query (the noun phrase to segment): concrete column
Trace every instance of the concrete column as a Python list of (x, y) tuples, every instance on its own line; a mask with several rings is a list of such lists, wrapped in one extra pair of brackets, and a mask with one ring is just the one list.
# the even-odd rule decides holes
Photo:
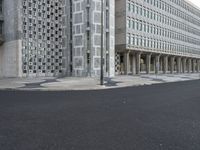
[(149, 74), (151, 70), (151, 54), (147, 54), (146, 57), (146, 73)]
[(140, 67), (141, 63), (140, 65), (141, 59), (141, 53), (136, 53), (136, 74), (140, 74), (140, 68), (141, 66)]
[(178, 57), (177, 60), (177, 73), (181, 73), (181, 57)]
[(168, 56), (164, 56), (163, 70), (164, 74), (166, 74), (168, 70)]
[(128, 74), (130, 70), (130, 54), (129, 56), (130, 53), (129, 52), (125, 52), (124, 55), (124, 69), (125, 75), (129, 75)]
[(160, 71), (164, 72), (163, 71), (163, 57), (160, 57)]
[(152, 56), (152, 64), (153, 62), (152, 66), (153, 68), (151, 69), (155, 72), (156, 61), (154, 56), (153, 58)]
[(135, 54), (133, 54), (132, 59), (132, 74), (135, 75), (136, 73), (136, 58)]
[(156, 64), (155, 69), (155, 73), (158, 74), (159, 73), (160, 63), (160, 56), (158, 55), (157, 54), (155, 58), (156, 62), (155, 66)]
[(191, 73), (191, 59), (188, 59), (188, 73)]
[(194, 58), (192, 61), (192, 72), (195, 73), (196, 71), (196, 60)]
[(188, 59), (184, 58), (183, 59), (183, 63), (182, 61), (183, 65), (182, 64), (183, 68), (182, 72), (185, 73), (186, 71), (186, 60)]
[(199, 74), (200, 70), (200, 60), (197, 60), (197, 71)]
[(171, 65), (170, 70), (171, 74), (175, 73), (174, 72), (174, 59), (175, 59), (172, 55), (170, 58), (170, 67)]

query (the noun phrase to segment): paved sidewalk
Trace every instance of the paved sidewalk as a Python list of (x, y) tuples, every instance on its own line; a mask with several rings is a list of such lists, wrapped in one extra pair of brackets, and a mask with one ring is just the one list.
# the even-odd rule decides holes
[(97, 90), (104, 89), (117, 88), (133, 86), (138, 86), (156, 84), (160, 83), (175, 82), (200, 79), (200, 75), (198, 74), (170, 74), (162, 75), (164, 74), (156, 75), (149, 75), (143, 74), (139, 76), (117, 76), (113, 78), (105, 78), (105, 85), (100, 87), (99, 83), (100, 83), (98, 78), (80, 78), (76, 77), (54, 78), (6, 78), (0, 79), (0, 89), (4, 89), (23, 90), (44, 90), (48, 91), (63, 90)]

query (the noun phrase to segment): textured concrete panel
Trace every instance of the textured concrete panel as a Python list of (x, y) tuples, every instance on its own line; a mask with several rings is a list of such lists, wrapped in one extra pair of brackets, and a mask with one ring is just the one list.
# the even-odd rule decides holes
[(20, 39), (21, 37), (22, 30), (21, 13), (21, 7), (22, 1), (20, 0), (4, 0), (4, 6), (3, 4), (4, 10), (3, 8), (3, 13), (5, 17), (4, 18), (4, 38), (6, 42), (7, 42)]
[(16, 40), (18, 41), (13, 41), (4, 43), (4, 45), (0, 47), (0, 58), (1, 72), (0, 76), (3, 77), (21, 77), (22, 75), (22, 58), (21, 60), (22, 55), (21, 51), (22, 47), (22, 41), (20, 40)]

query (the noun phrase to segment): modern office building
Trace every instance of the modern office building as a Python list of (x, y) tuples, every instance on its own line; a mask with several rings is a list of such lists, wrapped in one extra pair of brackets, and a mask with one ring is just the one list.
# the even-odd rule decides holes
[[(68, 40), (68, 58), (70, 66), (68, 72), (70, 74), (73, 76), (96, 76), (100, 75), (100, 65), (101, 61), (100, 57), (101, 51), (101, 7), (102, 9), (101, 2), (103, 0), (69, 0), (66, 11), (68, 15), (68, 26), (69, 26), (67, 34)], [(114, 17), (115, 11), (114, 7), (116, 2), (113, 0), (104, 0), (104, 22), (103, 20), (104, 28), (104, 69), (105, 75), (110, 76), (114, 76), (115, 72), (115, 30), (115, 15)]]
[(65, 56), (62, 52), (67, 48), (62, 40), (66, 37), (63, 35), (65, 27), (63, 23), (63, 18), (65, 1), (61, 0), (1, 0), (1, 18), (0, 16), (1, 34), (2, 36), (0, 50), (0, 76), (11, 77), (43, 76), (57, 76), (65, 74), (65, 66), (62, 61), (65, 60)]
[(185, 0), (116, 0), (116, 49), (116, 73), (121, 74), (129, 74), (152, 73), (174, 73), (199, 72), (200, 66), (200, 9), (189, 2)]

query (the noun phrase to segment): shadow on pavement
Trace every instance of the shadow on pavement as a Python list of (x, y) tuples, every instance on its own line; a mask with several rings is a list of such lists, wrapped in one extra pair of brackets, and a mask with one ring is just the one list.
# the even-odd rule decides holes
[(34, 83), (30, 83), (24, 84), (26, 85), (20, 88), (21, 89), (27, 88), (25, 89), (29, 88), (33, 89), (36, 88), (40, 88), (44, 87), (40, 85), (42, 84), (54, 82), (58, 82), (57, 79), (47, 79), (47, 80), (40, 82)]
[(115, 86), (119, 86), (116, 84), (121, 83), (123, 82), (113, 81), (112, 78), (105, 77), (107, 78), (104, 79), (106, 82), (104, 85), (108, 87)]

